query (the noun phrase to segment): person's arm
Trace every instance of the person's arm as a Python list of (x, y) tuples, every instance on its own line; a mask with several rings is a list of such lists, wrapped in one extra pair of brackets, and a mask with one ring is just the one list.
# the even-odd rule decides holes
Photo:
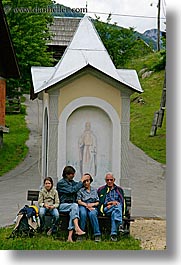
[(83, 186), (83, 185), (82, 181), (77, 182), (76, 184), (72, 186), (73, 185), (70, 185), (65, 179), (64, 181), (58, 182), (57, 185), (57, 189), (59, 193), (69, 194), (73, 194), (78, 192), (78, 190), (80, 190)]
[(54, 207), (57, 208), (58, 208), (60, 203), (58, 193), (56, 189), (55, 191), (55, 200)]
[(110, 206), (121, 204), (117, 201), (111, 201), (109, 202), (105, 205), (109, 207), (107, 208), (110, 208)]
[(62, 179), (64, 180), (59, 182), (57, 184), (57, 189), (59, 194), (61, 193), (68, 194), (72, 194), (76, 193), (83, 187), (83, 183), (87, 178), (86, 174), (85, 176), (84, 174), (79, 182), (73, 182), (77, 184), (73, 185), (70, 185), (66, 179)]
[(85, 206), (86, 208), (87, 204), (86, 203), (82, 201), (82, 189), (80, 189), (77, 194), (77, 203), (82, 206)]
[(79, 205), (86, 207), (87, 207), (87, 203), (86, 203), (79, 199), (78, 201), (77, 201)]
[(88, 203), (87, 206), (88, 208), (97, 207), (99, 204), (99, 202), (94, 202), (92, 203)]
[(40, 191), (39, 194), (38, 200), (38, 204), (40, 207), (44, 207), (44, 197), (42, 191)]

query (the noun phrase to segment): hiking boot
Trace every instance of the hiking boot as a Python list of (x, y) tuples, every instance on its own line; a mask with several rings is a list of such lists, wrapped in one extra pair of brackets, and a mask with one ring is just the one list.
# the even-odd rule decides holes
[(119, 225), (118, 231), (122, 233), (124, 233), (124, 230), (122, 225)]
[(101, 242), (101, 237), (99, 236), (95, 236), (94, 241), (97, 242)]
[(50, 228), (47, 233), (48, 237), (49, 236), (51, 235), (53, 231), (52, 232), (52, 228)]
[(117, 235), (111, 235), (111, 241), (116, 242), (117, 242)]

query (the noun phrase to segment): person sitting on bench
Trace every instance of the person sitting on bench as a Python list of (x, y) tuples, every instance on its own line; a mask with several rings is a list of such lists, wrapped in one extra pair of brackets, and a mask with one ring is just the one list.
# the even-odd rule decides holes
[(98, 188), (98, 193), (100, 202), (99, 207), (100, 214), (110, 216), (111, 218), (111, 241), (117, 241), (117, 235), (118, 231), (123, 232), (122, 223), (122, 215), (124, 204), (124, 194), (123, 189), (115, 184), (115, 179), (112, 173), (110, 172), (108, 173), (107, 173), (105, 177), (106, 185), (102, 186)]
[(57, 208), (59, 207), (59, 198), (57, 190), (53, 186), (53, 181), (51, 177), (46, 177), (44, 180), (44, 185), (42, 189), (40, 190), (39, 195), (38, 201), (39, 209), (39, 215), (40, 219), (41, 229), (43, 231), (45, 227), (45, 216), (48, 211), (53, 217), (53, 224), (49, 231), (48, 230), (47, 235), (51, 235), (52, 233), (56, 232), (58, 223), (59, 221), (59, 213)]
[(87, 218), (87, 216), (89, 217), (92, 228), (93, 229), (94, 237), (95, 242), (100, 242), (101, 240), (101, 234), (99, 226), (98, 217), (97, 218), (98, 212), (97, 207), (99, 204), (99, 198), (97, 193), (97, 189), (93, 188), (91, 185), (92, 181), (93, 183), (93, 179), (92, 177), (88, 172), (83, 175), (88, 177), (87, 178), (84, 182), (83, 181), (84, 187), (79, 190), (77, 194), (77, 200), (79, 205), (80, 225), (81, 230), (85, 230)]
[(82, 176), (81, 180), (78, 182), (74, 181), (73, 179), (75, 175), (75, 169), (71, 166), (66, 166), (63, 170), (62, 176), (63, 178), (58, 181), (57, 185), (57, 189), (59, 196), (60, 201), (59, 212), (68, 212), (70, 217), (69, 221), (69, 225), (68, 228), (69, 232), (67, 241), (72, 242), (73, 242), (72, 236), (73, 234), (74, 229), (75, 229), (75, 233), (79, 236), (83, 235), (86, 233), (85, 232), (81, 230), (78, 223), (79, 219), (79, 207), (77, 203), (77, 192), (83, 187), (83, 183), (86, 179), (86, 176)]

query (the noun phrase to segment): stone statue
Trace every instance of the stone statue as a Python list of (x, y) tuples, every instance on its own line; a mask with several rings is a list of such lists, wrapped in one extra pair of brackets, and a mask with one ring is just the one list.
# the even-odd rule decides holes
[(79, 150), (80, 168), (80, 172), (82, 176), (85, 173), (89, 173), (93, 176), (96, 176), (97, 170), (97, 141), (96, 137), (92, 131), (91, 128), (91, 124), (90, 122), (86, 122), (85, 125), (85, 129), (83, 133), (80, 137), (79, 142)]

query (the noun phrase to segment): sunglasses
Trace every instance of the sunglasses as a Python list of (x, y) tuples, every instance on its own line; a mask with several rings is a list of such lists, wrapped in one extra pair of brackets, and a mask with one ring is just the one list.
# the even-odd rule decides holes
[(106, 182), (113, 181), (113, 179), (106, 179)]

